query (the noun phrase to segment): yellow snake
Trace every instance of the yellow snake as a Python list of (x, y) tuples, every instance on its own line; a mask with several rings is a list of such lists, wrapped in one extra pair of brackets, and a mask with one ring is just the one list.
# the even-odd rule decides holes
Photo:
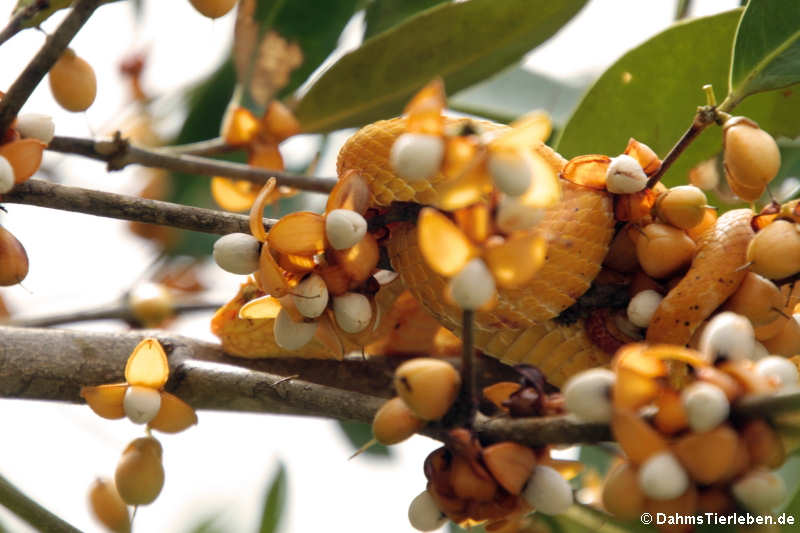
[[(476, 312), (475, 345), (486, 353), (511, 364), (526, 363), (539, 367), (553, 384), (559, 386), (570, 376), (584, 369), (608, 364), (610, 356), (591, 342), (581, 320), (569, 325), (560, 324), (553, 320), (587, 291), (600, 270), (614, 234), (613, 200), (609, 194), (561, 180), (563, 200), (548, 210), (540, 226), (549, 240), (545, 264), (530, 283), (516, 289), (499, 289), (498, 305), (490, 312)], [(722, 216), (701, 240), (697, 256), (685, 278), (665, 299), (648, 334), (647, 340), (687, 344), (692, 331), (737, 288), (744, 274), (735, 271), (743, 262), (744, 251), (752, 233), (749, 229), (749, 210), (739, 210)], [(396, 118), (367, 125), (349, 138), (339, 153), (337, 168), (340, 177), (353, 169), (366, 178), (370, 186), (373, 206), (382, 207), (398, 201), (436, 204), (437, 185), (446, 179), (441, 173), (427, 180), (410, 183), (395, 175), (388, 161), (393, 141), (405, 131), (405, 119)], [(427, 267), (418, 248), (416, 227), (412, 222), (394, 226), (386, 243), (393, 267), (400, 275), (403, 284), (441, 324), (456, 333), (460, 332), (461, 311), (441, 297), (448, 281)], [(260, 324), (234, 319), (235, 313), (248, 298), (240, 293), (236, 299), (220, 310), (211, 326), (229, 352), (246, 357), (266, 357), (287, 354), (276, 346), (271, 336), (271, 322)], [(356, 349), (391, 330), (397, 320), (384, 320), (372, 337), (344, 338), (345, 349)], [(402, 289), (397, 282), (378, 292), (378, 306), (386, 316), (391, 316), (391, 306)], [(532, 148), (548, 162), (559, 173), (567, 161), (547, 146), (541, 144)], [(303, 357), (331, 357), (330, 351), (316, 340), (302, 349)], [(704, 282), (718, 278), (725, 281), (707, 286)], [(490, 129), (502, 127), (480, 122)], [(703, 276), (692, 281), (699, 271)]]

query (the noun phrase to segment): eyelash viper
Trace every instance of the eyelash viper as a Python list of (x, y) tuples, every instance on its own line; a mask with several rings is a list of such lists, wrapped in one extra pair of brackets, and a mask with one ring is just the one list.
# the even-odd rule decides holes
[[(554, 385), (559, 386), (571, 375), (587, 368), (609, 364), (611, 356), (592, 343), (581, 320), (567, 326), (553, 320), (587, 291), (598, 274), (615, 232), (614, 201), (609, 193), (577, 185), (562, 179), (562, 201), (549, 209), (539, 227), (548, 238), (547, 258), (544, 265), (531, 282), (519, 289), (499, 289), (498, 304), (493, 310), (476, 312), (475, 345), (486, 353), (510, 364), (527, 363), (539, 367)], [(659, 308), (647, 333), (646, 341), (687, 344), (693, 332), (739, 285), (746, 272), (736, 270), (745, 263), (744, 256), (752, 231), (749, 224), (752, 211), (736, 210), (722, 215), (699, 241), (698, 252), (685, 277), (666, 297)], [(384, 286), (376, 297), (378, 311), (383, 317), (378, 326), (356, 335), (341, 335), (345, 352), (361, 349), (379, 337), (389, 334), (401, 318), (392, 312), (392, 305), (405, 287), (446, 328), (459, 334), (461, 312), (442, 297), (447, 280), (427, 267), (418, 249), (416, 226), (410, 223), (394, 224), (385, 243), (391, 263), (401, 279)], [(369, 124), (350, 137), (339, 152), (337, 171), (340, 176), (351, 169), (358, 172), (369, 181), (374, 207), (386, 206), (393, 202), (433, 203), (437, 196), (437, 184), (446, 178), (440, 174), (426, 180), (410, 183), (395, 175), (388, 161), (393, 141), (404, 132), (405, 119), (396, 118)], [(224, 348), (231, 354), (246, 357), (286, 356), (272, 339), (272, 319), (254, 321), (237, 319), (238, 309), (248, 300), (260, 295), (252, 283), (244, 286), (237, 297), (219, 311), (212, 321), (212, 331), (220, 337)], [(300, 356), (326, 358), (335, 356), (328, 347), (315, 339), (296, 353)], [(567, 161), (543, 144), (533, 148), (558, 173)], [(477, 127), (491, 130), (504, 127), (484, 122), (476, 122)], [(453, 126), (457, 119), (448, 119), (448, 126)]]

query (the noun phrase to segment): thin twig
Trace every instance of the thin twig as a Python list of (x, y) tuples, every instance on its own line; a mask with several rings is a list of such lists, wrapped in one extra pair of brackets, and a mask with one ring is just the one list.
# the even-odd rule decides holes
[[(46, 315), (16, 318), (6, 321), (0, 320), (0, 324), (18, 327), (30, 327), (39, 328), (72, 323), (76, 323), (99, 320), (121, 320), (125, 322), (134, 324), (138, 322), (126, 300), (89, 309)], [(215, 311), (221, 307), (223, 303), (193, 302), (181, 302), (173, 306), (175, 315), (181, 315), (189, 313)]]
[(241, 150), (241, 147), (232, 146), (225, 142), (224, 138), (218, 136), (217, 138), (180, 145), (169, 146), (155, 149), (155, 150), (166, 154), (175, 156), (180, 155), (190, 155), (207, 157)]
[(72, 526), (40, 505), (22, 492), (4, 477), (0, 474), (0, 505), (6, 508), (39, 531), (58, 533), (81, 533), (78, 529)]
[(11, 124), (21, 108), (42, 79), (62, 54), (72, 39), (104, 0), (77, 0), (74, 4), (71, 12), (64, 20), (54, 33), (49, 36), (43, 46), (13, 83), (0, 103), (0, 132), (4, 132)]
[(221, 176), (263, 184), (271, 177), (275, 177), (279, 185), (289, 186), (306, 191), (329, 193), (337, 182), (337, 178), (314, 177), (284, 173), (255, 167), (244, 164), (217, 160), (181, 153), (176, 154), (165, 148), (155, 150), (136, 146), (131, 144), (117, 134), (113, 139), (98, 141), (87, 139), (68, 137), (54, 137), (46, 149), (57, 152), (79, 155), (107, 163), (108, 171), (119, 170), (130, 164), (136, 164), (148, 167), (159, 168), (183, 173), (213, 176)]
[[(99, 216), (169, 226), (199, 232), (223, 235), (236, 232), (250, 233), (248, 216), (130, 196), (56, 184), (40, 180), (32, 179), (17, 185), (8, 193), (0, 197), (0, 202), (32, 205)], [(264, 219), (264, 227), (268, 229), (277, 222), (272, 219)]]
[(32, 17), (41, 10), (43, 6), (43, 2), (32, 2), (32, 3), (14, 13), (14, 14), (0, 33), (0, 46), (20, 31), (25, 20)]

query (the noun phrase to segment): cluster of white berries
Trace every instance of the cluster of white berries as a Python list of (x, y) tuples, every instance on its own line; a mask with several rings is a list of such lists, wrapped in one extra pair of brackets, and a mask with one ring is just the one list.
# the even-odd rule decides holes
[[(51, 141), (54, 135), (55, 126), (51, 117), (47, 115), (34, 113), (30, 113), (18, 117), (14, 127), (19, 134), (24, 138), (33, 138), (47, 144)], [(15, 174), (12, 166), (6, 157), (0, 155), (0, 194), (6, 193), (12, 189), (15, 184)]]

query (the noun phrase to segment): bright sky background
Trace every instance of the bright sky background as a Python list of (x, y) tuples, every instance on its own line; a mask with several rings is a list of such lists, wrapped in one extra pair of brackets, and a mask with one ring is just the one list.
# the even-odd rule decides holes
[[(199, 412), (199, 425), (176, 436), (158, 436), (164, 447), (166, 483), (159, 499), (136, 514), (135, 532), (182, 532), (218, 512), (228, 532), (255, 531), (266, 486), (280, 458), (287, 463), (290, 488), (288, 511), (281, 531), (411, 532), (406, 516), (408, 503), (425, 487), (422, 460), (439, 444), (420, 436), (394, 448), (395, 461), (380, 461), (364, 457), (348, 462), (352, 450), (332, 421), (293, 417)], [(120, 57), (144, 47), (151, 50), (144, 85), (153, 94), (173, 91), (203, 77), (217, 66), (230, 47), (233, 15), (211, 22), (195, 12), (187, 0), (146, 0), (142, 25), (134, 26), (128, 1), (101, 7), (73, 42), (73, 48), (94, 67), (99, 81), (98, 99), (84, 116), (63, 112), (54, 102), (44, 81), (22, 111), (52, 114), (58, 135), (86, 136), (110, 132), (110, 118), (119, 114), (128, 98), (116, 69)], [(154, 255), (154, 250), (128, 233), (123, 222), (11, 204), (2, 222), (25, 245), (32, 265), (24, 285), (0, 290), (14, 313), (34, 315), (77, 309), (110, 301), (128, 287)], [(122, 448), (142, 430), (126, 421), (102, 421), (85, 406), (4, 400), (0, 402), (0, 471), (27, 493), (83, 531), (103, 531), (89, 516), (86, 490), (96, 476), (112, 476)], [(671, 24), (675, 0), (593, 0), (565, 29), (525, 59), (526, 67), (563, 79), (599, 73), (627, 50)], [(56, 169), (66, 183), (97, 189), (132, 192), (138, 188), (135, 170), (107, 174), (99, 163), (47, 153), (46, 164)], [(0, 47), (0, 90), (8, 87), (45, 40), (42, 33), (30, 29)], [(241, 280), (210, 265), (205, 274), (216, 300), (229, 299)], [(174, 331), (212, 341), (206, 314), (178, 322)], [(720, 0), (695, 3), (694, 16), (735, 8), (737, 0)], [(15, 531), (30, 530), (0, 510), (0, 518)], [(9, 14), (16, 0), (0, 0), (0, 18)], [(121, 329), (121, 325), (110, 322), (80, 326), (86, 328)], [(45, 22), (44, 28), (52, 32), (64, 14)], [(333, 174), (330, 162), (319, 170), (324, 176)]]

